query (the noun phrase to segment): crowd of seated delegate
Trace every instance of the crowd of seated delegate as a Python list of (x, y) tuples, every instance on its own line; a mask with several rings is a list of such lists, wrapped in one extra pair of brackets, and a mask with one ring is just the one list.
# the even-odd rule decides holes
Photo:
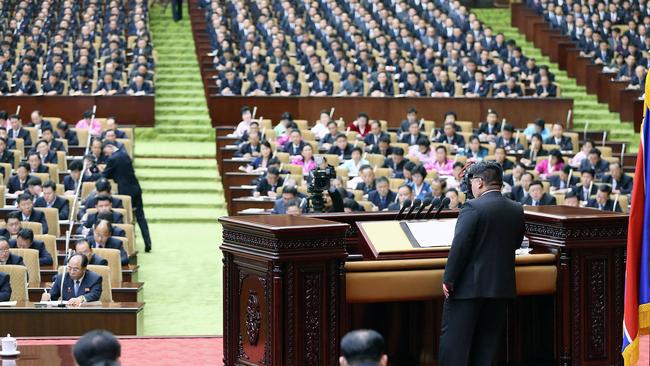
[[(18, 115), (7, 116), (6, 112), (0, 111), (0, 162), (10, 165), (9, 171), (2, 167), (6, 185), (5, 198), (15, 198), (14, 205), (3, 202), (4, 208), (15, 206), (15, 210), (8, 213), (4, 225), (0, 230), (0, 265), (28, 265), (19, 254), (11, 253), (12, 249), (35, 249), (38, 253), (38, 267), (52, 266), (54, 253), (50, 253), (43, 242), (29, 225), (34, 222), (40, 225), (38, 235), (54, 232), (45, 214), (37, 208), (54, 208), (60, 221), (72, 220), (81, 224), (71, 238), (76, 252), (82, 255), (78, 263), (70, 259), (70, 275), (84, 271), (87, 264), (108, 265), (107, 261), (93, 252), (93, 248), (107, 248), (119, 251), (121, 265), (129, 265), (129, 257), (123, 242), (129, 239), (125, 230), (115, 225), (128, 223), (126, 218), (113, 208), (121, 209), (125, 208), (121, 198), (112, 195), (113, 187), (105, 175), (106, 164), (112, 154), (126, 154), (124, 145), (117, 140), (117, 136), (128, 138), (127, 134), (118, 128), (114, 118), (107, 119), (105, 129), (100, 125), (98, 129), (94, 129), (94, 120), (84, 118), (77, 123), (77, 128), (86, 128), (93, 137), (89, 154), (70, 161), (68, 165), (69, 171), (64, 177), (62, 185), (55, 182), (56, 177), (50, 175), (44, 161), (55, 163), (52, 159), (54, 148), (65, 152), (65, 145), (60, 142), (65, 138), (70, 146), (79, 146), (78, 138), (64, 120), (56, 124), (57, 132), (53, 134), (51, 122), (43, 118), (39, 111), (34, 111), (28, 128), (37, 128), (39, 139), (33, 144), (30, 138), (31, 133), (22, 126), (22, 121)], [(95, 279), (85, 287), (85, 275), (81, 275), (81, 289), (92, 289), (88, 292), (63, 293), (63, 300), (71, 300), (72, 305), (98, 300), (101, 292), (101, 275), (87, 273), (90, 279), (99, 276), (99, 292), (95, 291)], [(95, 188), (80, 202), (77, 216), (71, 217), (70, 196), (74, 197), (83, 182), (92, 182)], [(35, 150), (15, 167), (15, 154), (23, 154), (16, 150), (8, 149), (16, 146), (16, 139), (22, 139), (27, 150)], [(7, 301), (11, 293), (10, 287), (6, 292), (4, 280), (8, 278), (8, 274), (0, 274), (0, 301)], [(50, 295), (53, 300), (61, 296), (53, 289)], [(43, 181), (37, 174), (48, 174), (48, 179)], [(54, 287), (61, 278), (57, 275)]]
[[(347, 126), (330, 118), (330, 111), (324, 110), (310, 129), (301, 130), (290, 114), (285, 112), (273, 128), (260, 128), (260, 121), (253, 119), (249, 108), (243, 107), (242, 120), (231, 135), (239, 139), (235, 156), (250, 161), (241, 171), (261, 174), (250, 183), (255, 186), (250, 197), (265, 197), (276, 201), (272, 213), (306, 212), (308, 208), (306, 187), (312, 178), (309, 172), (336, 164), (337, 178), (330, 182), (344, 198), (345, 210), (397, 210), (405, 200), (450, 197), (450, 208), (459, 208), (465, 199), (461, 189), (461, 172), (465, 163), (492, 160), (502, 165), (505, 175), (503, 193), (515, 201), (532, 206), (555, 204), (561, 199), (562, 204), (617, 211), (627, 210), (633, 177), (625, 173), (616, 158), (605, 158), (592, 141), (584, 141), (579, 150), (560, 122), (547, 126), (543, 120), (537, 120), (521, 131), (500, 119), (496, 111), (490, 110), (477, 128), (464, 133), (454, 112), (445, 113), (441, 128), (426, 132), (426, 123), (414, 109), (409, 109), (397, 132), (383, 131), (382, 123), (362, 113)], [(315, 158), (318, 154), (324, 158), (319, 167)], [(304, 139), (307, 134), (315, 140)]]
[(386, 2), (378, 0), (365, 2), (353, 1), (320, 0), (309, 3), (281, 1), (271, 3), (259, 0), (248, 3), (240, 0), (226, 3), (214, 0), (204, 0), (199, 3), (206, 10), (207, 32), (212, 42), (214, 68), (219, 72), (214, 82), (219, 95), (262, 96), (266, 95), (363, 96), (505, 97), (512, 98), (528, 95), (542, 98), (559, 96), (554, 76), (545, 65), (538, 65), (535, 59), (526, 57), (514, 40), (506, 40), (503, 33), (496, 34), (458, 1), (436, 0)]
[(8, 2), (0, 10), (0, 31), (2, 35), (0, 46), (0, 95), (149, 95), (154, 93), (153, 84), (155, 63), (150, 33), (148, 28), (149, 14), (147, 0), (115, 0), (108, 2), (89, 0), (81, 2), (65, 1), (39, 1)]
[(645, 0), (623, 1), (591, 1), (582, 3), (571, 0), (565, 1), (542, 1), (528, 0), (528, 6), (536, 11), (545, 18), (552, 28), (560, 30), (562, 34), (569, 36), (577, 45), (581, 56), (590, 57), (594, 64), (602, 65), (605, 71), (616, 73), (616, 80), (629, 82), (628, 88), (643, 90), (648, 69), (650, 65), (650, 40), (647, 36), (647, 31), (650, 26), (650, 11)]

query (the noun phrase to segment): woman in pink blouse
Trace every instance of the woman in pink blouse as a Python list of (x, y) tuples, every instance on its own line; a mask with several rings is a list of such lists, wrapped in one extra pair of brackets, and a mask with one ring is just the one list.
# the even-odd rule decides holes
[(417, 158), (423, 166), (424, 165), (429, 164), (435, 160), (435, 153), (430, 147), (430, 141), (425, 137), (421, 137), (417, 140), (417, 144), (409, 147), (409, 156)]
[(449, 176), (453, 174), (453, 170), (454, 160), (448, 159), (447, 154), (448, 153), (446, 147), (441, 145), (436, 148), (435, 153), (436, 157), (434, 161), (424, 165), (428, 172), (435, 171), (438, 175), (443, 176)]
[(91, 135), (96, 136), (100, 136), (102, 131), (102, 127), (100, 122), (96, 119), (92, 119), (92, 112), (86, 111), (83, 116), (84, 118), (80, 120), (76, 123), (75, 128), (80, 129), (88, 129)]
[(311, 170), (316, 169), (316, 164), (313, 158), (313, 150), (310, 144), (304, 146), (302, 150), (301, 155), (297, 155), (291, 156), (290, 164), (295, 165), (302, 166), (303, 174), (304, 176), (308, 176)]
[(539, 161), (535, 168), (538, 173), (540, 174), (540, 178), (545, 179), (555, 173), (563, 169), (564, 165), (564, 160), (561, 153), (559, 149), (554, 149), (549, 152), (548, 157)]

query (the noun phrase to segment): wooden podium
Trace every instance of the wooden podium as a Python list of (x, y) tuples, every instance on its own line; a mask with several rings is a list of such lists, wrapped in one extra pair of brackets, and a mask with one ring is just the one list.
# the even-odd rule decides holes
[[(394, 259), (373, 259), (355, 222), (393, 220), (395, 213), (370, 213), (313, 215), (300, 217), (282, 216), (254, 216), (224, 217), (219, 220), (223, 226), (224, 365), (337, 365), (340, 337), (349, 330), (364, 327), (376, 328), (385, 335), (391, 365), (436, 365), (441, 309), (440, 281), (448, 251), (423, 251), (421, 255)], [(547, 206), (526, 208), (526, 233), (536, 255), (517, 258), (518, 299), (510, 306), (506, 336), (500, 364), (515, 365), (622, 365), (620, 350), (627, 215), (571, 207)], [(441, 217), (457, 217), (457, 211), (447, 211)]]

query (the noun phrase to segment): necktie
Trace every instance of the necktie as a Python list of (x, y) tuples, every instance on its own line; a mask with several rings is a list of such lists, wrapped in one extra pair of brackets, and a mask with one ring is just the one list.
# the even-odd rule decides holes
[(533, 201), (532, 205), (534, 206), (538, 206), (537, 201)]
[(74, 285), (75, 298), (77, 295), (78, 297), (78, 291), (80, 286), (80, 282), (79, 280), (75, 280)]

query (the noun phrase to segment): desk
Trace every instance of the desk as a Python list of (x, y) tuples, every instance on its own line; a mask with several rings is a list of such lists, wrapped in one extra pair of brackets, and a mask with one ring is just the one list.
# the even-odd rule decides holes
[(101, 305), (76, 308), (58, 308), (54, 307), (42, 308), (36, 308), (33, 302), (20, 302), (14, 307), (0, 307), (0, 324), (2, 324), (3, 331), (11, 334), (15, 337), (68, 336), (79, 336), (93, 329), (106, 329), (117, 335), (136, 335), (143, 330), (143, 317), (144, 303), (102, 303)]
[[(126, 303), (135, 302), (143, 302), (143, 283), (122, 282), (120, 286), (111, 288), (113, 301)], [(35, 302), (40, 301), (44, 289), (50, 289), (53, 283), (49, 282), (41, 282), (40, 287), (32, 287), (28, 288), (28, 296), (30, 301)]]
[(233, 213), (252, 208), (270, 209), (274, 208), (275, 200), (266, 198), (264, 199), (258, 199), (248, 196), (250, 197), (245, 197), (233, 198), (230, 202), (229, 200), (228, 211)]
[(451, 110), (457, 113), (458, 120), (479, 121), (484, 119), (489, 109), (494, 109), (511, 124), (517, 128), (525, 128), (529, 122), (541, 117), (547, 121), (565, 121), (568, 110), (573, 108), (573, 100), (565, 98), (520, 98), (516, 99), (494, 98), (470, 98), (392, 97), (384, 98), (362, 97), (280, 97), (276, 96), (260, 97), (220, 96), (210, 95), (208, 101), (213, 127), (235, 125), (241, 118), (240, 109), (245, 105), (258, 107), (257, 115), (272, 119), (276, 124), (282, 112), (290, 112), (294, 117), (313, 121), (317, 119), (321, 110), (335, 108), (335, 119), (341, 117), (347, 122), (354, 120), (361, 111), (369, 113), (371, 119), (386, 120), (389, 128), (397, 128), (405, 116), (407, 110), (412, 107), (417, 108), (419, 117), (441, 123), (445, 113)]
[(14, 358), (8, 357), (2, 358), (4, 361), (15, 360), (15, 366), (67, 366), (74, 365), (75, 361), (72, 352), (73, 345), (48, 345), (26, 346), (20, 346), (20, 339), (18, 348), (21, 353), (20, 356)]

